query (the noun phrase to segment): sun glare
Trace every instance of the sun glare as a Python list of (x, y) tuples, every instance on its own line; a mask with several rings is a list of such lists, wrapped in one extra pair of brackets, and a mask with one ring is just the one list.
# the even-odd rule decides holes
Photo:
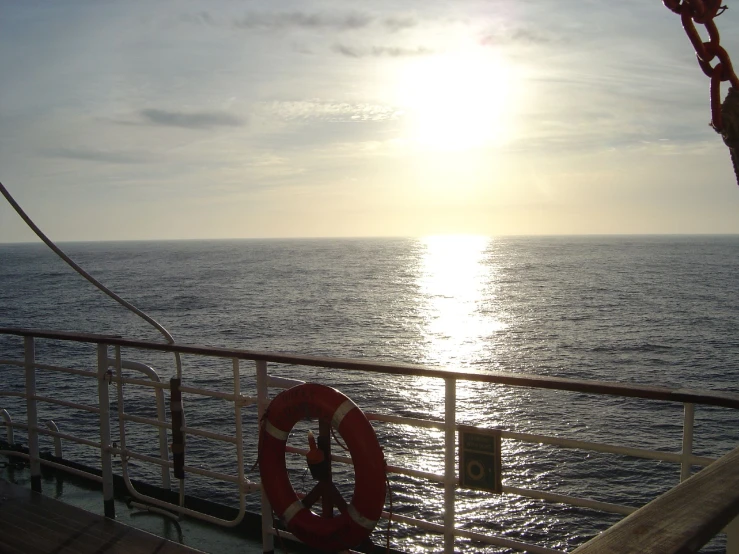
[(486, 288), (493, 277), (493, 270), (485, 261), (486, 253), (492, 241), (488, 237), (471, 235), (429, 236), (420, 240), (424, 250), (419, 278), (419, 287), (423, 298), (420, 312), (424, 315), (424, 333), (429, 345), (424, 361), (432, 364), (450, 366), (472, 363), (487, 346), (489, 337), (506, 326), (495, 314), (481, 312)]
[(514, 75), (513, 66), (495, 52), (477, 47), (471, 49), (413, 60), (405, 69), (399, 80), (399, 99), (409, 117), (408, 138), (422, 147), (435, 150), (463, 150), (503, 143), (508, 139), (511, 131), (510, 116), (514, 111)]

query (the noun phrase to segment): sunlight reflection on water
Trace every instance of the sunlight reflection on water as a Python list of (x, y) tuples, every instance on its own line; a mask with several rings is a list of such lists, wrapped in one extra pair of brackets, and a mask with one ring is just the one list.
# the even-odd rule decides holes
[(497, 316), (495, 312), (483, 309), (488, 285), (494, 278), (495, 266), (484, 263), (488, 249), (492, 243), (492, 238), (480, 236), (434, 236), (422, 239), (422, 259), (418, 277), (420, 293), (418, 297), (419, 311), (423, 317), (423, 335), (428, 346), (424, 354), (423, 362), (435, 365), (447, 366), (451, 369), (472, 363), (483, 349), (485, 338), (507, 327)]

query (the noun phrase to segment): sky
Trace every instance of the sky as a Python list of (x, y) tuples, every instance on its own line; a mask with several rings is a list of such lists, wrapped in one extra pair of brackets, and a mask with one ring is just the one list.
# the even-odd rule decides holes
[[(709, 82), (699, 68), (678, 17), (656, 0), (458, 0), (300, 1), (22, 1), (1, 0), (0, 71), (0, 180), (40, 227), (56, 241), (378, 236), (696, 233), (739, 233), (739, 192), (725, 145), (710, 127)], [(0, 243), (37, 240), (7, 203), (0, 199)], [(739, 3), (716, 20), (724, 47), (739, 61)]]

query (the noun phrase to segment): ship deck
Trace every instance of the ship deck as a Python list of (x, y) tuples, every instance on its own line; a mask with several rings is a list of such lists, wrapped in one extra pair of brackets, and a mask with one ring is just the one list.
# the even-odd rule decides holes
[(201, 551), (168, 540), (40, 494), (0, 479), (0, 552), (10, 554), (61, 553), (195, 554)]

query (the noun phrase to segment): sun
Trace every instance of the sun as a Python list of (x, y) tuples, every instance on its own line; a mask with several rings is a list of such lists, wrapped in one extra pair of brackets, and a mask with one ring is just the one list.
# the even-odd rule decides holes
[(398, 98), (407, 116), (408, 126), (406, 138), (426, 149), (439, 150), (466, 150), (506, 142), (511, 134), (511, 116), (515, 111), (514, 78), (514, 67), (496, 52), (479, 47), (412, 60), (405, 68), (398, 80)]

